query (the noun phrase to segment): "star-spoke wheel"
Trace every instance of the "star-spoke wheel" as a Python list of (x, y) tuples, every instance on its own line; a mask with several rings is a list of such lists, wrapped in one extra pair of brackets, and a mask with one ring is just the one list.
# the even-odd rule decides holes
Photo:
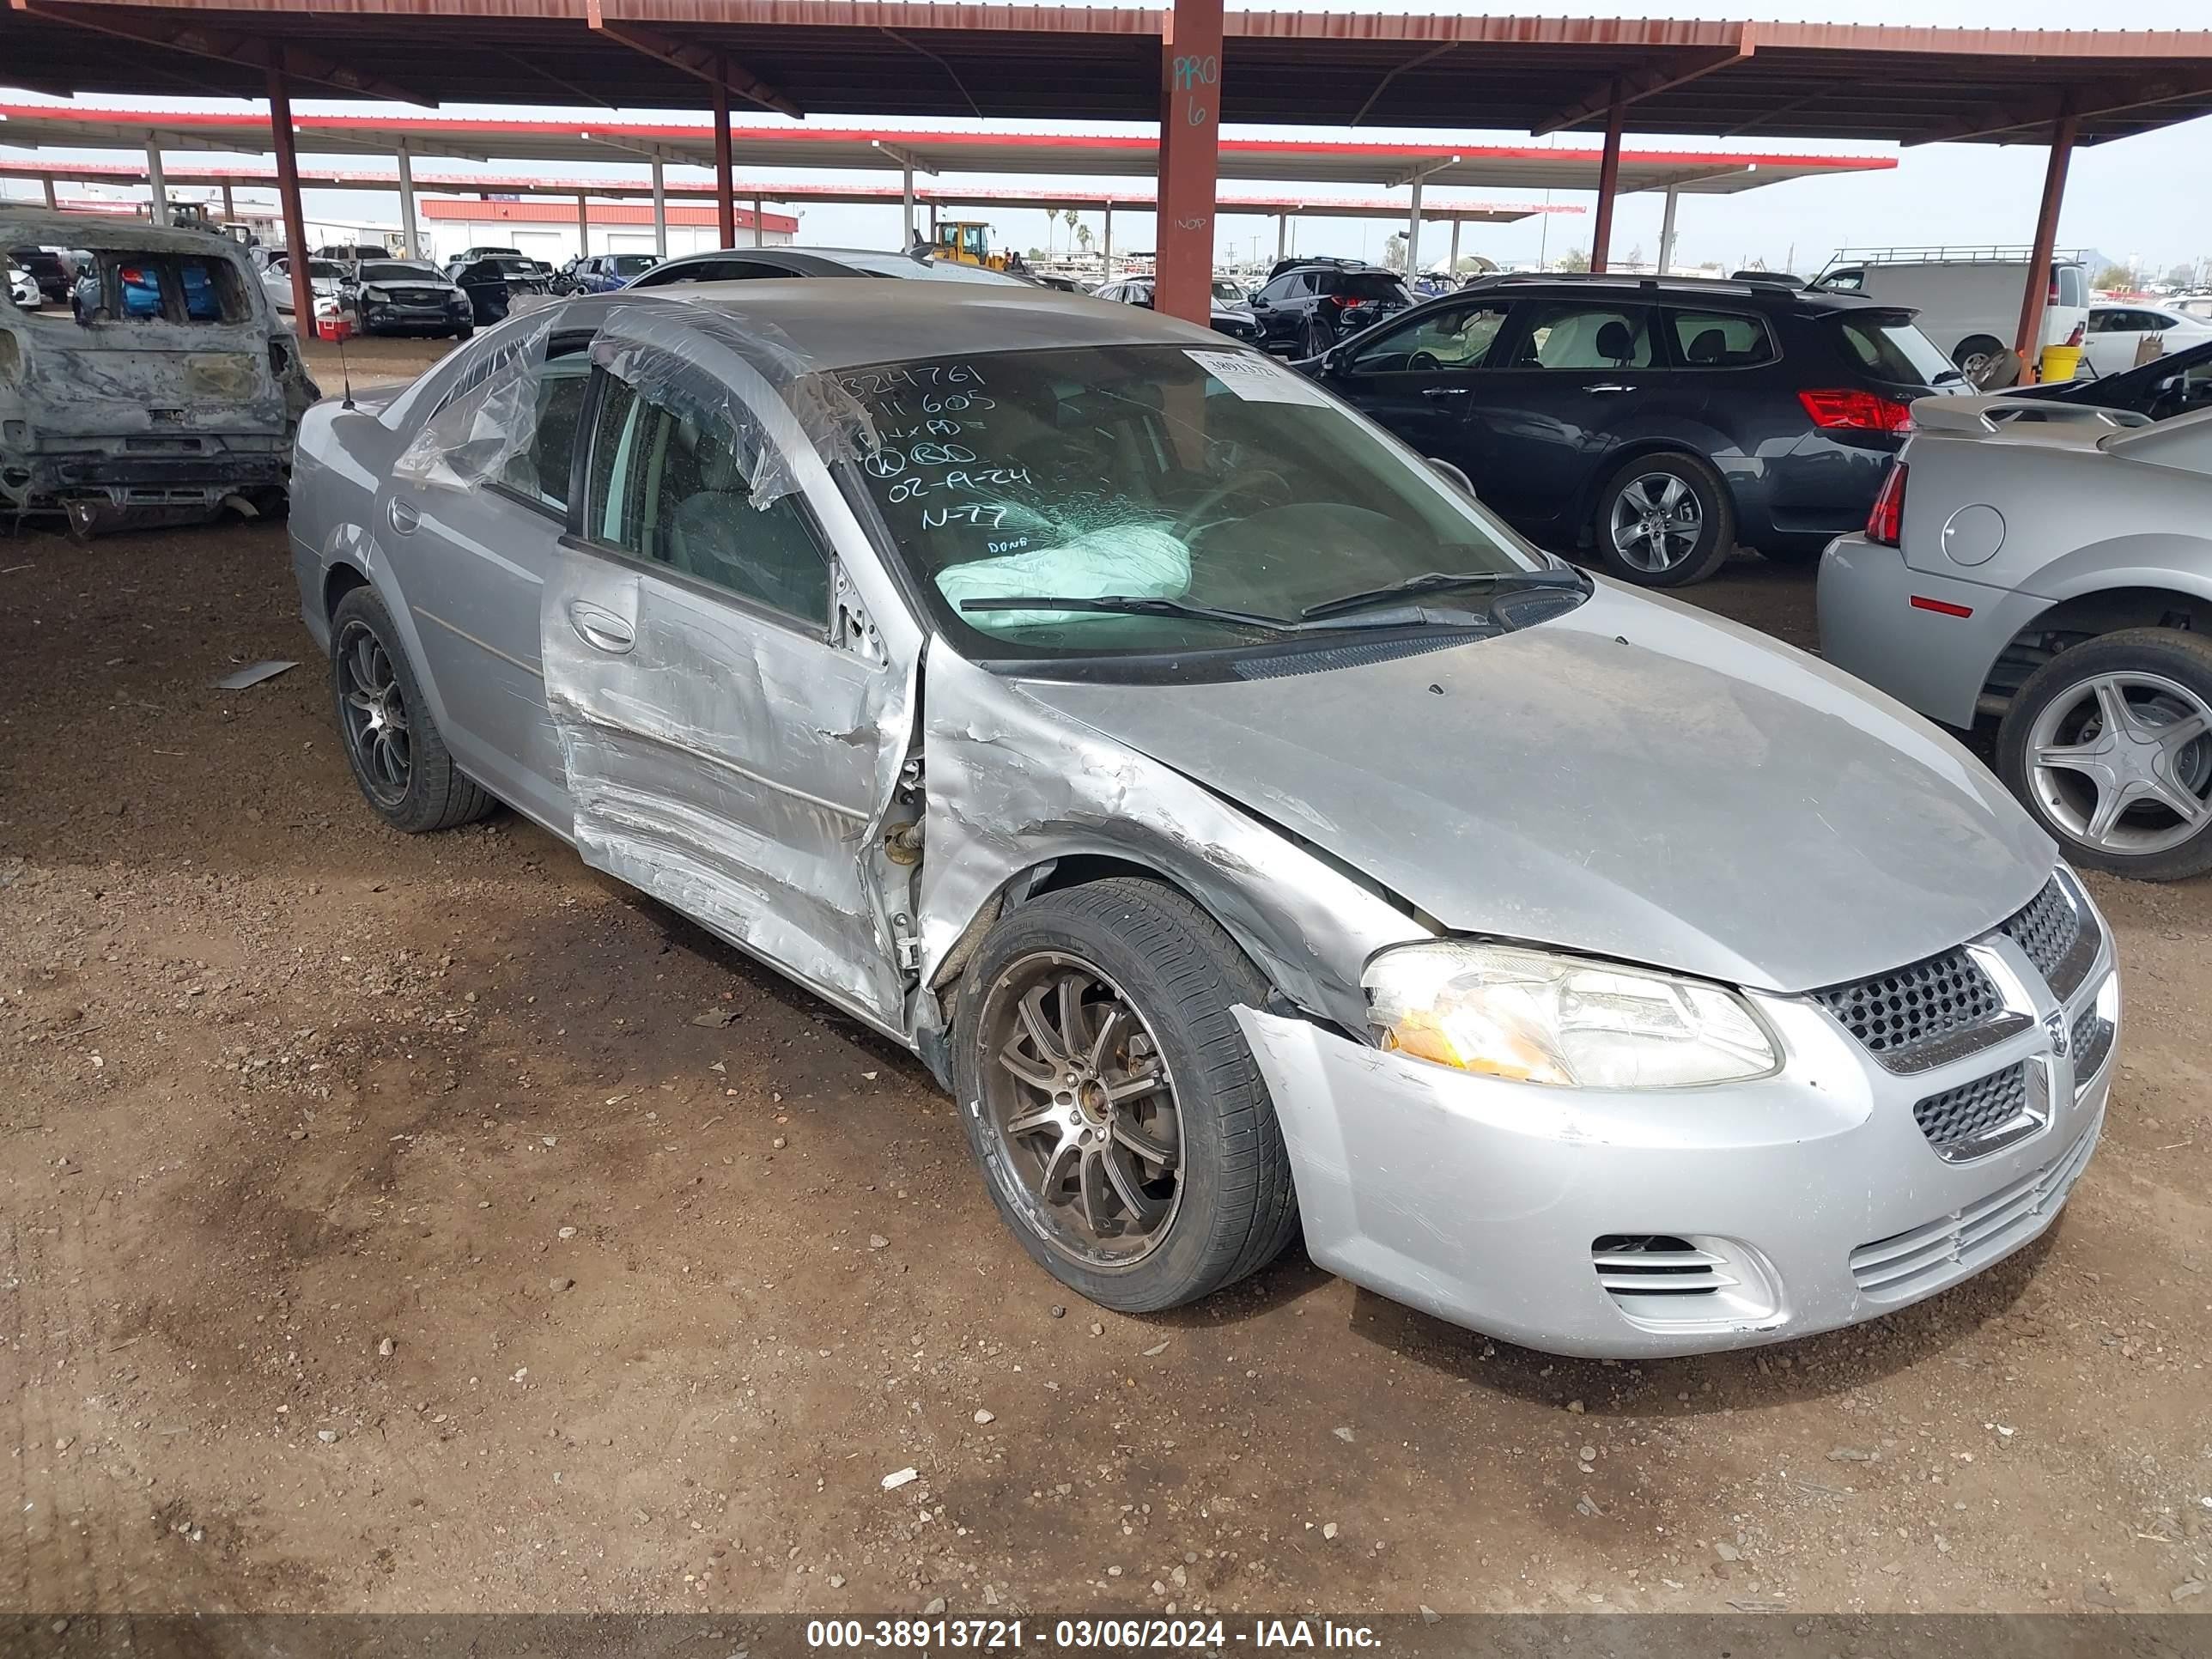
[(2152, 672), (2116, 671), (2084, 678), (2042, 706), (2027, 737), (2031, 785), (2044, 811), (2070, 836), (2103, 852), (2123, 855), (2157, 854), (2186, 842), (2212, 821), (2212, 708), (2197, 693), (2174, 678)]
[(1176, 1215), (1182, 1194), (1182, 1127), (1175, 1084), (1149, 1024), (1103, 971), (1081, 957), (1053, 951), (1027, 954), (1009, 963), (989, 988), (978, 1024), (985, 1057), (981, 1107), (1018, 1190), (1020, 1206), (1052, 1248), (1088, 1267), (1123, 1267), (1142, 1259), (1163, 1242)]

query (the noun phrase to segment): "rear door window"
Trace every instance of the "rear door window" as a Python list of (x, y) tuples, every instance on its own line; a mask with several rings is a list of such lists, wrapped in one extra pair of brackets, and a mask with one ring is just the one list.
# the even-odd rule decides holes
[(1325, 290), (1357, 301), (1407, 302), (1410, 297), (1403, 284), (1396, 277), (1378, 272), (1329, 272)]
[(207, 256), (101, 251), (95, 258), (103, 292), (114, 315), (127, 319), (195, 324), (216, 324), (242, 321), (247, 314), (243, 282), (228, 260)]
[(1665, 313), (1676, 363), (1690, 368), (1741, 368), (1771, 363), (1780, 356), (1765, 319), (1757, 314), (1670, 309)]
[(2057, 303), (2063, 307), (2075, 307), (2085, 306), (2089, 302), (2087, 281), (2083, 268), (2076, 265), (2063, 265), (2057, 268)]
[(1519, 310), (1524, 318), (1510, 367), (1573, 371), (1649, 368), (1654, 361), (1649, 309), (1580, 301), (1526, 301)]
[(559, 517), (565, 517), (569, 496), (573, 460), (586, 391), (592, 369), (586, 336), (553, 343), (538, 374), (534, 439), (529, 448), (510, 458), (499, 480), (512, 492)]
[(1886, 316), (1877, 313), (1844, 317), (1837, 325), (1848, 358), (1876, 379), (1892, 383), (1931, 386), (1959, 379), (1959, 371), (1942, 350), (1901, 312)]

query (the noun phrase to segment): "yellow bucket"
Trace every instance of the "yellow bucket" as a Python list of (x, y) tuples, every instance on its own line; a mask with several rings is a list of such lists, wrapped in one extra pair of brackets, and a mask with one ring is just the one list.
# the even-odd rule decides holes
[(2082, 355), (2081, 347), (2068, 345), (2047, 345), (2043, 349), (2039, 366), (2039, 380), (2044, 383), (2070, 381), (2075, 377)]

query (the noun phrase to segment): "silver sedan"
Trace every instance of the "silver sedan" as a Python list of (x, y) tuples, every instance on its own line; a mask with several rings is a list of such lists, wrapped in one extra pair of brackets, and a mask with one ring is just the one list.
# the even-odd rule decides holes
[(313, 410), (301, 429), (290, 527), (305, 621), (329, 653), (333, 710), (369, 806), (400, 829), (432, 831), (507, 805), (919, 1055), (953, 1096), (985, 1186), (1014, 1237), (1043, 1269), (1103, 1305), (1139, 1313), (1190, 1302), (1261, 1267), (1297, 1235), (1325, 1267), (1446, 1318), (1539, 1347), (1598, 1356), (1675, 1353), (1765, 1342), (1869, 1319), (1938, 1291), (2014, 1251), (2051, 1224), (2097, 1141), (2120, 1016), (2111, 934), (2045, 833), (1948, 737), (1772, 640), (1588, 577), (1528, 548), (1442, 472), (1310, 382), (1215, 334), (1128, 307), (975, 285), (755, 282), (570, 300), (506, 323), (398, 393)]
[(2007, 397), (1923, 400), (1913, 407), (1916, 426), (1864, 532), (1838, 538), (1826, 553), (1819, 585), (1820, 637), (1827, 658), (1930, 717), (1958, 727), (1992, 726), (2000, 774), (2073, 860), (2140, 879), (2172, 879), (2212, 870), (2212, 410), (2151, 425), (2142, 415)]

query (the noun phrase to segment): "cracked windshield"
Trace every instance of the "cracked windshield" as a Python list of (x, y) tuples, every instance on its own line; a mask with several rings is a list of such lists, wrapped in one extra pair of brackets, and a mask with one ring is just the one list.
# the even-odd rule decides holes
[(902, 553), (965, 648), (983, 658), (1037, 658), (1233, 648), (1298, 634), (1371, 626), (1513, 626), (1489, 608), (1505, 593), (1546, 587), (1553, 609), (1581, 594), (1581, 578), (1517, 546), (1455, 487), (1340, 408), (1302, 376), (1245, 352), (1149, 345), (988, 354), (846, 372), (841, 384), (872, 414), (882, 446), (859, 467)]

